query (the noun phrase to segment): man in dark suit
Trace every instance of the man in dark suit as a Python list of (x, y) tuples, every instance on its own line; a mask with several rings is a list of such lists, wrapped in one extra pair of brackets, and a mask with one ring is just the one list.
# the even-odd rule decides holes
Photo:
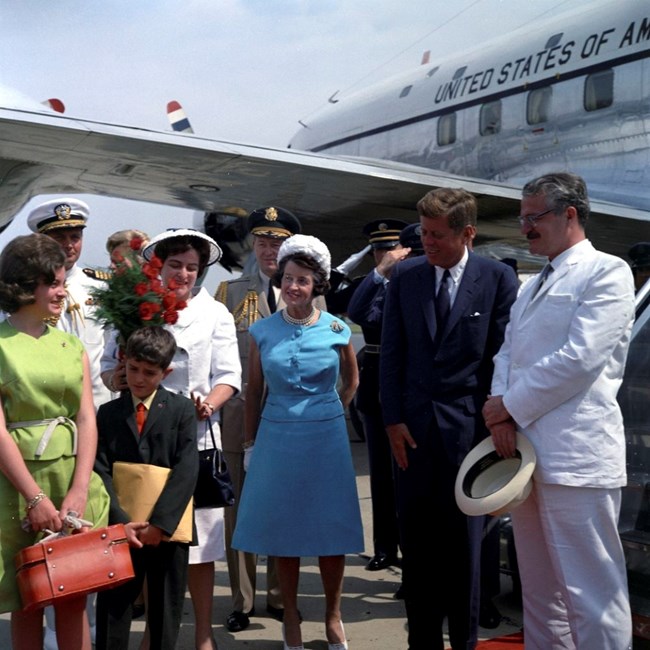
[(129, 392), (101, 406), (97, 414), (98, 444), (95, 471), (102, 477), (110, 497), (109, 524), (130, 523), (131, 517), (121, 507), (113, 482), (114, 463), (119, 462), (153, 465), (171, 470), (166, 483), (152, 510), (147, 526), (138, 532), (138, 538), (144, 547), (131, 550), (136, 578), (116, 588), (99, 593), (97, 608), (97, 649), (102, 650), (120, 650), (128, 647), (133, 602), (140, 592), (146, 576), (148, 586), (147, 621), (150, 634), (150, 647), (171, 650), (175, 647), (181, 623), (188, 571), (189, 543), (169, 541), (177, 527), (194, 492), (198, 470), (198, 455), (196, 445), (196, 415), (194, 403), (184, 396), (167, 391), (159, 384), (167, 374), (176, 346), (173, 335), (161, 327), (145, 327), (133, 333), (127, 342), (125, 366)]
[[(393, 454), (399, 467), (397, 478), (397, 502), (403, 563), (403, 581), (409, 629), (409, 650), (443, 649), (442, 622), (447, 616), (452, 649), (473, 650), (477, 638), (480, 552), (483, 518), (471, 518), (462, 514), (455, 504), (454, 487), (457, 470), (468, 451), (487, 434), (481, 416), (481, 407), (490, 388), (492, 361), (502, 342), (511, 304), (516, 299), (517, 283), (513, 270), (499, 262), (482, 258), (468, 251), (476, 232), (476, 201), (472, 195), (461, 189), (439, 189), (428, 193), (417, 205), (425, 256), (400, 262), (391, 275), (383, 322), (380, 379), (382, 410)], [(434, 524), (439, 533), (435, 542), (422, 533), (425, 522)]]

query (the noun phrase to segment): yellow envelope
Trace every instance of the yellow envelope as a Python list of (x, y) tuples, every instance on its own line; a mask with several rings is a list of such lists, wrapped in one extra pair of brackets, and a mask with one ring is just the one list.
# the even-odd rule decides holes
[[(128, 514), (132, 521), (148, 521), (155, 505), (166, 483), (171, 469), (148, 464), (121, 462), (114, 462), (113, 467), (113, 486), (117, 496), (120, 507)], [(164, 536), (163, 540), (177, 542), (190, 543), (193, 538), (193, 500), (191, 497), (176, 530), (171, 537)]]

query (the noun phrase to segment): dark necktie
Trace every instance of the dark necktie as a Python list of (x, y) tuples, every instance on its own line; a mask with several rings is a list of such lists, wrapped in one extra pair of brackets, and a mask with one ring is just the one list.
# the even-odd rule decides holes
[(435, 300), (435, 306), (437, 322), (437, 327), (439, 331), (443, 330), (449, 314), (450, 308), (450, 304), (449, 283), (451, 279), (450, 273), (448, 269), (445, 268)]
[(536, 287), (533, 297), (535, 297), (546, 281), (551, 272), (553, 272), (553, 267), (548, 262), (540, 274), (539, 280)]
[(147, 415), (147, 410), (145, 405), (142, 401), (136, 405), (136, 424), (139, 432), (141, 435), (146, 421)]
[(269, 308), (271, 313), (276, 313), (277, 305), (275, 295), (274, 288), (270, 282), (269, 283), (267, 295), (267, 300)]

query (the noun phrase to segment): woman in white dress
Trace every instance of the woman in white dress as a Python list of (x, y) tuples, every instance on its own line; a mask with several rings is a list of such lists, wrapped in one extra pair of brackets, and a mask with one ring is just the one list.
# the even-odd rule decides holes
[[(223, 404), (241, 389), (241, 369), (233, 318), (224, 305), (214, 300), (204, 288), (195, 286), (198, 278), (202, 276), (207, 266), (220, 260), (221, 251), (214, 240), (200, 232), (188, 229), (179, 229), (161, 233), (152, 239), (142, 251), (144, 258), (148, 260), (155, 254), (162, 262), (161, 278), (165, 286), (172, 282), (179, 300), (186, 301), (187, 307), (179, 312), (176, 324), (165, 326), (175, 335), (177, 350), (171, 365), (172, 371), (162, 383), (166, 389), (186, 395), (195, 401), (198, 417), (197, 442), (199, 450), (213, 447), (207, 420), (211, 421), (216, 441), (220, 446), (219, 412)], [(188, 583), (195, 614), (195, 643), (197, 650), (213, 650), (217, 647), (212, 634), (212, 610), (214, 583), (214, 560), (224, 560), (225, 554), (223, 522), (223, 510), (216, 508), (202, 508), (194, 511), (198, 535), (198, 546), (191, 547)], [(111, 389), (123, 389), (121, 369), (113, 373), (104, 373)], [(112, 355), (108, 349), (105, 358)]]

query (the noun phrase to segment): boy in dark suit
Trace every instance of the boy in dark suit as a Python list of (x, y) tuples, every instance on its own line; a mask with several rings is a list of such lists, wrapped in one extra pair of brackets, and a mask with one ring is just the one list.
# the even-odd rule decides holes
[(152, 326), (137, 330), (128, 339), (125, 356), (126, 380), (130, 391), (100, 407), (97, 416), (99, 441), (95, 469), (103, 479), (111, 499), (109, 520), (110, 524), (130, 522), (130, 516), (120, 507), (113, 482), (113, 466), (115, 462), (142, 463), (171, 469), (170, 474), (149, 518), (147, 527), (139, 531), (138, 536), (144, 547), (131, 550), (136, 578), (122, 586), (99, 594), (97, 609), (97, 649), (102, 650), (121, 650), (127, 647), (132, 615), (132, 603), (140, 592), (146, 576), (148, 587), (147, 619), (151, 649), (174, 649), (179, 631), (187, 579), (189, 544), (164, 540), (174, 533), (193, 494), (198, 474), (198, 454), (196, 444), (196, 414), (192, 401), (180, 395), (169, 393), (159, 384), (171, 370), (169, 366), (176, 349), (174, 336), (161, 327)]

